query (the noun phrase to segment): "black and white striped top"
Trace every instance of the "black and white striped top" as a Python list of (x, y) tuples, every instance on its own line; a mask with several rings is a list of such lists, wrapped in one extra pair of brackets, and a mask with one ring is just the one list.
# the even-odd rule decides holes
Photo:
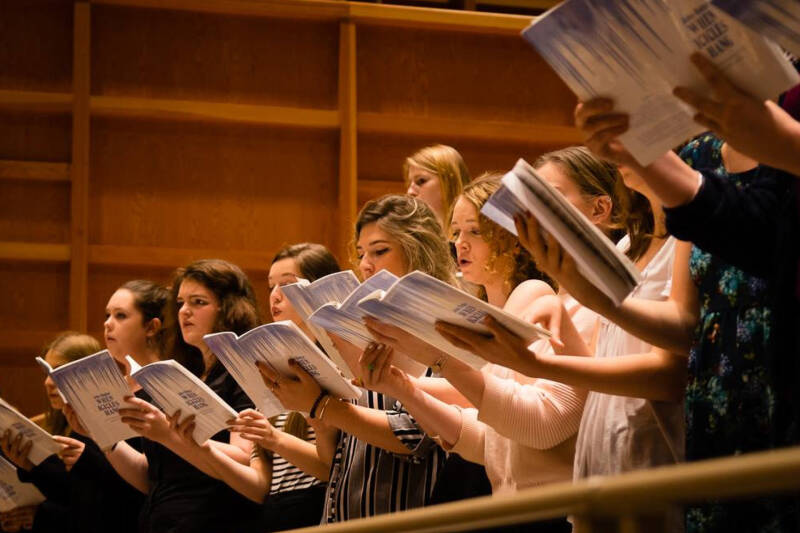
[(395, 435), (412, 453), (408, 455), (399, 455), (376, 447), (345, 433), (341, 433), (333, 462), (323, 514), (323, 524), (415, 508), (428, 504), (435, 484), (445, 458), (445, 452), (419, 427), (414, 419), (397, 400), (376, 392), (365, 390), (356, 405), (386, 411), (389, 423)]
[[(324, 484), (324, 482), (311, 475), (307, 474), (276, 453), (272, 453), (272, 478), (270, 494), (275, 494), (298, 490), (306, 489), (316, 485)], [(289, 413), (282, 413), (277, 416), (273, 423), (274, 427), (283, 432)], [(306, 431), (305, 440), (313, 444), (316, 440), (315, 430), (309, 425)], [(262, 458), (268, 456), (269, 452), (264, 450), (260, 450)]]

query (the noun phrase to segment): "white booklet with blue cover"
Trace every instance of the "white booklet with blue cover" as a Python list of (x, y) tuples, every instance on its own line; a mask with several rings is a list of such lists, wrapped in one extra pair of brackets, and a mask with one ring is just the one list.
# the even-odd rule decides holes
[(779, 47), (704, 0), (566, 0), (536, 19), (521, 35), (536, 49), (581, 101), (603, 96), (614, 99), (616, 109), (630, 114), (630, 129), (619, 138), (640, 164), (647, 165), (682, 142), (703, 131), (703, 127), (693, 121), (694, 111), (671, 94), (675, 86), (685, 86), (708, 95), (710, 89), (688, 59), (695, 50), (705, 54), (738, 85), (759, 99), (773, 98), (799, 82), (798, 75)]
[(60, 451), (61, 446), (53, 440), (52, 436), (38, 425), (26, 417), (15, 408), (0, 398), (0, 435), (10, 429), (12, 439), (21, 433), (25, 441), (32, 441), (32, 446), (28, 458), (34, 465), (38, 465), (49, 456)]
[(166, 415), (171, 416), (179, 410), (181, 411), (180, 421), (184, 420), (188, 415), (195, 414), (195, 428), (193, 434), (194, 441), (201, 445), (215, 434), (228, 428), (227, 421), (237, 416), (236, 411), (232, 408), (201, 380), (175, 360), (160, 361), (141, 366), (129, 356), (125, 356), (131, 368), (131, 377), (136, 380)]
[(311, 322), (309, 318), (314, 311), (321, 306), (328, 303), (340, 303), (360, 285), (359, 280), (351, 270), (347, 270), (327, 275), (312, 282), (302, 279), (295, 283), (282, 286), (281, 291), (308, 327), (329, 356), (337, 365), (345, 376), (352, 379), (353, 375), (345, 361), (332, 342), (324, 329)]
[(261, 375), (256, 366), (257, 361), (265, 363), (281, 376), (288, 377), (295, 376), (288, 360), (292, 359), (315, 379), (321, 388), (340, 398), (347, 399), (357, 399), (361, 394), (359, 389), (351, 384), (337, 367), (305, 334), (297, 325), (290, 321), (279, 321), (257, 327), (237, 337), (233, 332), (224, 332), (205, 335), (204, 340), (207, 345), (228, 370), (231, 375), (265, 416), (270, 417), (286, 411), (279, 401), (264, 383)]
[(114, 359), (106, 349), (97, 353), (63, 365), (54, 369), (42, 358), (35, 358), (41, 367), (51, 376), (63, 398), (76, 412), (87, 430), (100, 448), (106, 450), (117, 442), (138, 436), (130, 427), (122, 422), (118, 411), (121, 407), (130, 406), (124, 400), (131, 392), (128, 384)]
[(454, 346), (435, 330), (436, 321), (443, 321), (465, 327), (477, 332), (488, 335), (491, 331), (480, 321), (489, 314), (510, 330), (530, 342), (551, 336), (548, 331), (538, 326), (525, 322), (502, 310), (459, 289), (420, 271), (415, 271), (397, 280), (388, 290), (378, 290), (360, 300), (358, 305), (365, 314), (372, 316), (383, 322), (397, 326), (435, 347), (478, 369), (485, 365), (486, 361), (471, 352)]
[(724, 11), (755, 31), (777, 43), (800, 58), (800, 3), (796, 0), (712, 0), (712, 5)]
[(310, 322), (340, 337), (344, 340), (363, 350), (370, 343), (374, 341), (371, 335), (364, 325), (363, 320), (365, 313), (359, 308), (358, 301), (377, 290), (386, 290), (399, 279), (393, 274), (385, 270), (381, 270), (356, 287), (341, 303), (326, 303), (315, 310), (310, 317)]
[(511, 171), (502, 178), (502, 187), (491, 196), (481, 210), (483, 214), (513, 234), (517, 234), (513, 217), (528, 211), (535, 216), (544, 230), (552, 235), (575, 260), (578, 270), (594, 285), (618, 305), (629, 295), (642, 279), (640, 272), (625, 254), (558, 191), (536, 173), (528, 163), (520, 159)]
[(44, 495), (31, 483), (26, 483), (20, 482), (17, 473), (17, 467), (2, 457), (0, 457), (0, 512), (8, 512), (19, 507), (37, 505), (45, 501)]

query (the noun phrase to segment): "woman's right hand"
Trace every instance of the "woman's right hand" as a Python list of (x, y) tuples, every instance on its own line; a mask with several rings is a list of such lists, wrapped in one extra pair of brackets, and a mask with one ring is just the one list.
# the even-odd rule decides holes
[(34, 467), (33, 463), (28, 459), (29, 453), (32, 448), (33, 441), (24, 439), (22, 433), (17, 433), (13, 438), (10, 429), (7, 429), (0, 438), (0, 448), (6, 457), (19, 468), (29, 471)]
[(252, 409), (246, 409), (238, 414), (236, 418), (228, 421), (230, 432), (240, 433), (243, 439), (259, 444), (262, 448), (271, 450), (275, 443), (278, 431), (261, 412)]
[(62, 445), (62, 450), (57, 454), (64, 464), (67, 471), (69, 472), (77, 462), (85, 449), (85, 444), (79, 440), (64, 436), (54, 435), (53, 440)]
[(640, 168), (639, 164), (617, 138), (629, 129), (629, 115), (615, 110), (613, 101), (607, 98), (597, 98), (584, 102), (579, 102), (575, 108), (574, 115), (576, 127), (581, 131), (586, 147), (599, 157), (612, 163), (628, 166), (634, 169)]
[(0, 530), (7, 533), (15, 533), (24, 530), (28, 530), (32, 529), (35, 515), (38, 506), (26, 506), (16, 508), (4, 513), (0, 513)]
[(136, 432), (154, 442), (165, 443), (170, 437), (171, 432), (170, 421), (162, 411), (153, 405), (141, 399), (134, 396), (129, 396), (124, 399), (133, 407), (121, 408), (118, 411), (122, 422), (128, 425)]
[(393, 348), (384, 344), (372, 343), (365, 350), (360, 359), (360, 371), (363, 383), (363, 387), (392, 396), (399, 399), (414, 391), (414, 386), (407, 374), (392, 364)]

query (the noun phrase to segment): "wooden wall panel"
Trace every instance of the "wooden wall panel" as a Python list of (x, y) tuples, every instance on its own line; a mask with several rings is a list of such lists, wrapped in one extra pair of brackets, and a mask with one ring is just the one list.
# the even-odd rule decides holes
[(329, 244), (335, 242), (336, 179), (338, 146), (335, 133), (237, 126), (176, 124), (138, 121), (95, 120), (92, 129), (92, 183), (90, 193), (90, 244), (105, 244), (217, 249), (270, 250), (290, 241), (313, 240)]
[(563, 125), (571, 125), (575, 99), (566, 87), (555, 75), (533, 49), (517, 36), (503, 36), (410, 29), (365, 26), (358, 28), (358, 76), (359, 110), (423, 116), (436, 116)]
[(16, 112), (0, 112), (0, 159), (9, 160), (32, 161), (67, 162), (71, 160), (71, 119), (70, 115), (35, 114)]
[(0, 396), (7, 401), (22, 411), (24, 415), (31, 417), (43, 412), (47, 402), (44, 390), (44, 375), (39, 366), (34, 363), (33, 357), (40, 354), (38, 352), (33, 354), (25, 354), (25, 359), (30, 360), (30, 364), (13, 365), (0, 367)]
[(28, 263), (19, 263), (1, 262), (0, 267), (0, 294), (3, 294), (4, 305), (0, 307), (0, 321), (3, 333), (25, 331), (58, 331), (67, 328), (66, 312), (68, 296), (67, 269), (66, 265), (47, 265)]
[(30, 182), (11, 180), (0, 180), (0, 197), (3, 203), (0, 213), (0, 241), (20, 241), (58, 243), (67, 243), (69, 239), (69, 231), (70, 191), (68, 182)]
[(92, 19), (93, 50), (92, 63), (92, 94), (140, 96), (177, 99), (191, 99), (332, 109), (337, 107), (338, 24), (203, 14), (197, 13), (95, 6)]
[(0, 3), (0, 88), (5, 89), (56, 92), (69, 92), (71, 88), (72, 42), (72, 0), (7, 0)]

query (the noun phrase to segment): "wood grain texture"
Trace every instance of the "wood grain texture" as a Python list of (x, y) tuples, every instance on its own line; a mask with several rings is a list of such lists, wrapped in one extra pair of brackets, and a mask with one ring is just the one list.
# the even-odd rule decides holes
[(72, 0), (7, 0), (0, 3), (0, 88), (8, 90), (63, 92), (71, 92), (72, 26), (73, 21)]
[(358, 173), (357, 138), (357, 77), (356, 54), (357, 50), (356, 27), (352, 22), (342, 22), (340, 28), (339, 57), (339, 111), (341, 118), (340, 137), (338, 199), (339, 218), (338, 223), (339, 235), (336, 249), (341, 257), (346, 257), (356, 216), (358, 189), (357, 191)]
[(0, 109), (46, 113), (67, 113), (71, 111), (72, 101), (72, 93), (12, 90), (0, 90)]
[(174, 124), (143, 121), (102, 120), (94, 121), (93, 133), (90, 243), (95, 244), (272, 251), (285, 243), (312, 240), (334, 247), (338, 231), (336, 225), (338, 151), (337, 134), (311, 131), (291, 131), (261, 127)]
[(575, 98), (540, 57), (518, 36), (500, 36), (413, 29), (368, 27), (359, 27), (358, 72), (359, 111), (428, 117), (472, 119), (535, 125), (571, 126)]
[(33, 355), (39, 355), (38, 351), (27, 355), (28, 364), (0, 364), (0, 395), (7, 401), (19, 409), (24, 415), (31, 417), (43, 412), (46, 406), (46, 398), (43, 383), (44, 376), (39, 366), (35, 364)]
[(94, 95), (148, 97), (179, 100), (197, 100), (321, 109), (336, 109), (338, 24), (184, 12), (95, 6), (93, 10), (92, 91)]
[(24, 160), (46, 162), (62, 162), (71, 160), (71, 115), (61, 115), (55, 116), (46, 114), (5, 111), (0, 113), (0, 157), (4, 160)]
[(0, 180), (0, 198), (2, 198), (2, 209), (0, 209), (0, 241), (10, 240), (49, 243), (68, 243), (70, 239), (70, 188), (67, 182), (57, 183), (12, 181)]
[(0, 179), (13, 180), (39, 181), (52, 182), (69, 182), (71, 178), (69, 164), (67, 163), (52, 163), (28, 161), (0, 160)]
[(4, 305), (0, 307), (0, 337), (14, 331), (57, 331), (68, 328), (67, 314), (69, 289), (68, 276), (68, 266), (64, 264), (20, 263), (2, 260), (0, 264), (0, 294), (4, 295)]

